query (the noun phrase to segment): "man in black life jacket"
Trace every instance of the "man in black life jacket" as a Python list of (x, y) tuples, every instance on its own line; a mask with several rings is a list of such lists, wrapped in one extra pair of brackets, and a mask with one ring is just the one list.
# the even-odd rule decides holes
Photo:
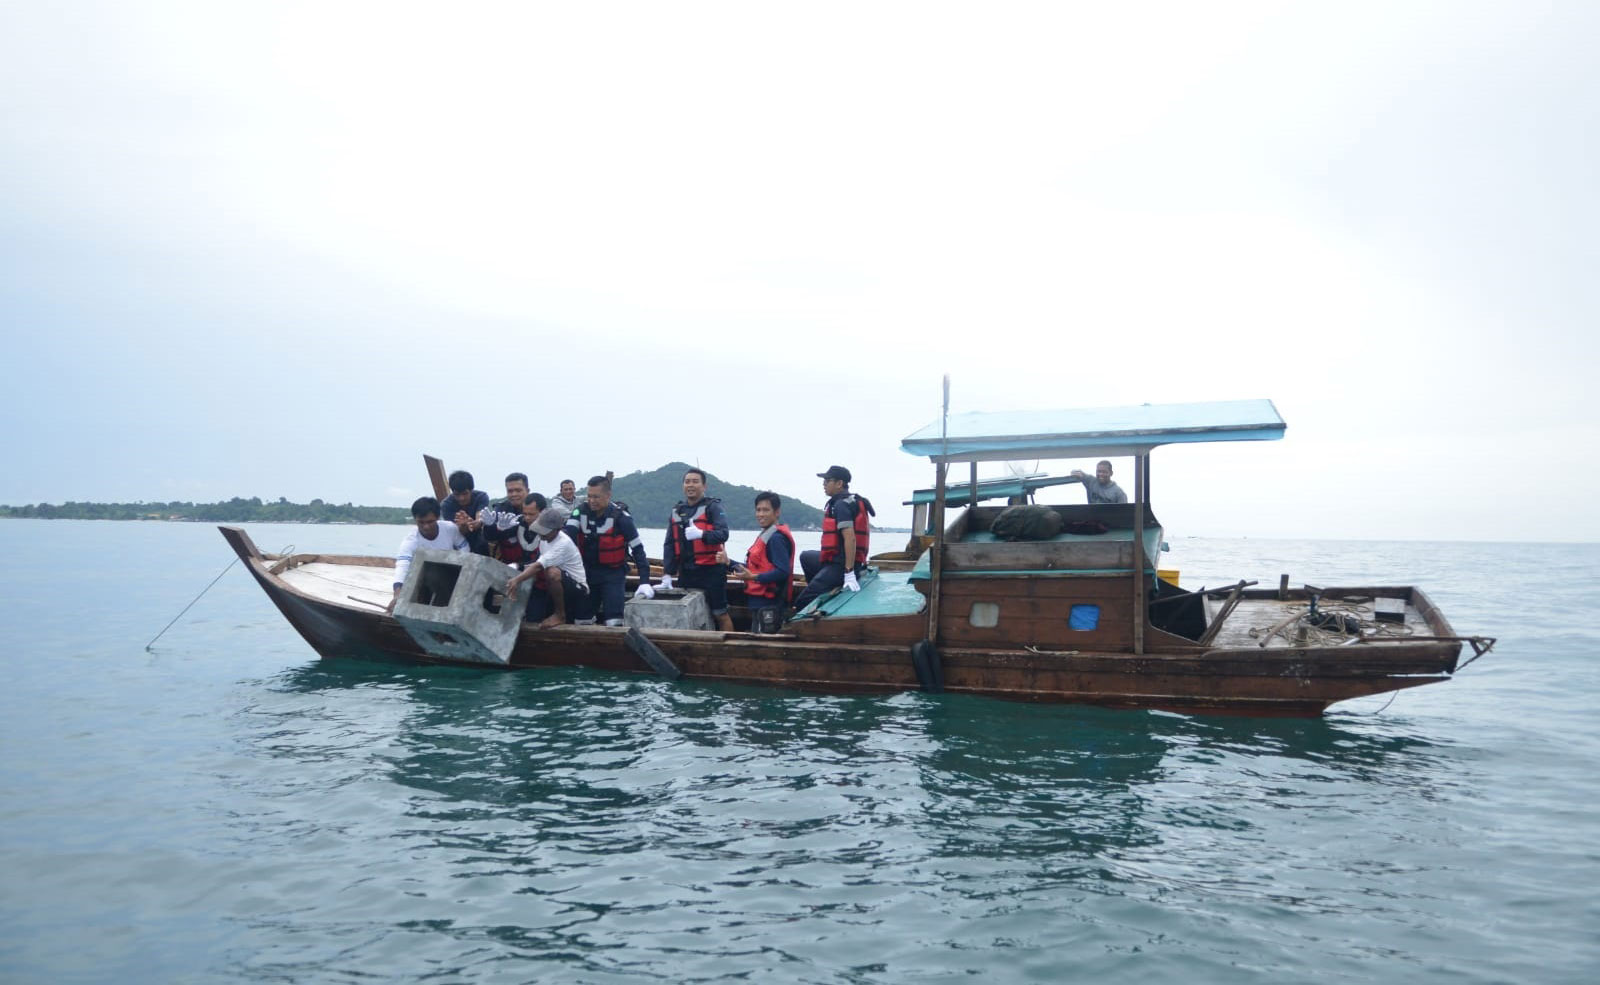
[(587, 578), (589, 593), (576, 608), (576, 622), (582, 626), (596, 622), (595, 605), (600, 607), (600, 616), (606, 625), (619, 626), (623, 623), (627, 563), (631, 555), (639, 576), (639, 595), (651, 597), (649, 561), (632, 516), (611, 500), (611, 483), (604, 475), (589, 478), (585, 500), (573, 509), (566, 523), (566, 532), (580, 549)]
[(474, 478), (469, 472), (458, 470), (448, 476), (447, 483), (451, 493), (441, 504), (442, 518), (453, 522), (468, 542), (473, 553), (488, 556), (488, 542), (483, 531), (483, 523), (479, 518), (482, 511), (490, 506), (488, 493), (474, 489)]
[(505, 477), (506, 498), (480, 512), (477, 517), (481, 524), (483, 535), (489, 546), (491, 556), (509, 564), (515, 564), (522, 560), (520, 548), (516, 542), (514, 528), (522, 516), (524, 504), (528, 497), (528, 483), (526, 475), (520, 472), (513, 472)]
[(799, 558), (807, 580), (807, 587), (793, 605), (797, 612), (817, 598), (841, 586), (852, 592), (859, 591), (858, 573), (865, 570), (870, 538), (869, 516), (876, 514), (869, 500), (849, 491), (851, 471), (835, 464), (819, 475), (829, 499), (824, 509), (821, 551), (804, 551)]
[(781, 498), (775, 493), (763, 490), (755, 498), (755, 514), (762, 532), (748, 550), (746, 564), (734, 567), (729, 576), (744, 581), (747, 601), (751, 617), (751, 633), (776, 633), (781, 627), (792, 588), (795, 554), (795, 541), (788, 527), (781, 521)]
[(684, 499), (671, 511), (663, 552), (664, 575), (660, 587), (670, 589), (677, 578), (685, 588), (702, 589), (719, 629), (732, 632), (733, 626), (728, 611), (726, 589), (727, 565), (717, 558), (728, 538), (728, 524), (719, 499), (705, 496), (706, 484), (705, 472), (698, 468), (689, 468), (683, 478)]

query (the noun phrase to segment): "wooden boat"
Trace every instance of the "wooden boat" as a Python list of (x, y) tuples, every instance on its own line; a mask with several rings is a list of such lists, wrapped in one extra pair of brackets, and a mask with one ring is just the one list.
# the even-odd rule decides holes
[[(933, 540), (914, 562), (873, 567), (857, 593), (835, 593), (798, 612), (779, 635), (747, 634), (741, 582), (728, 584), (736, 631), (654, 630), (647, 635), (663, 662), (648, 663), (621, 626), (520, 627), (508, 664), (512, 669), (577, 665), (622, 672), (655, 673), (662, 667), (691, 678), (840, 691), (944, 690), (1005, 698), (1198, 712), (1315, 716), (1337, 701), (1444, 681), (1457, 670), (1464, 643), (1480, 657), (1494, 640), (1460, 636), (1421, 589), (1407, 586), (1253, 587), (1251, 581), (1208, 592), (1189, 592), (1158, 578), (1156, 564), (1164, 530), (1149, 507), (1150, 449), (1171, 443), (1277, 439), (1286, 427), (1269, 400), (1024, 414), (968, 414), (938, 422), (902, 441), (902, 450), (929, 457), (937, 469), (930, 514), (918, 509), (916, 526)], [(292, 626), (323, 656), (440, 661), (382, 608), (391, 597), (392, 558), (260, 552), (241, 528), (221, 527), (224, 536)], [(1003, 506), (986, 505), (975, 474), (979, 461), (1119, 457), (1135, 459), (1130, 503), (1051, 506), (1072, 532), (1039, 541), (1002, 541), (992, 531)], [(959, 496), (948, 486), (948, 466), (971, 462), (971, 481)], [(944, 512), (954, 498), (965, 504), (947, 524)]]

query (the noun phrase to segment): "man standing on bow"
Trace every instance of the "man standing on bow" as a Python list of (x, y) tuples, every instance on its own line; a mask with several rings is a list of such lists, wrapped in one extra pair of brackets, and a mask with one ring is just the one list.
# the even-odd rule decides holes
[(692, 467), (686, 471), (683, 480), (684, 499), (672, 509), (664, 544), (662, 588), (671, 589), (676, 578), (685, 588), (702, 589), (719, 629), (732, 632), (733, 626), (728, 611), (726, 584), (728, 566), (717, 558), (728, 538), (728, 523), (719, 499), (706, 496), (706, 476), (702, 469)]
[(820, 551), (804, 551), (799, 558), (807, 579), (807, 587), (793, 605), (797, 613), (815, 599), (841, 586), (852, 592), (860, 591), (858, 574), (865, 571), (870, 539), (870, 516), (876, 514), (869, 500), (849, 491), (851, 472), (843, 466), (834, 465), (818, 475), (829, 498), (825, 507)]
[[(440, 502), (432, 497), (425, 496), (416, 499), (410, 508), (416, 527), (405, 535), (397, 553), (393, 586), (393, 596), (385, 611), (392, 612), (400, 597), (401, 590), (411, 568), (416, 550), (422, 548), (465, 552), (469, 550), (468, 542), (454, 523), (440, 519)], [(433, 586), (423, 585), (422, 590), (429, 595), (435, 590)]]

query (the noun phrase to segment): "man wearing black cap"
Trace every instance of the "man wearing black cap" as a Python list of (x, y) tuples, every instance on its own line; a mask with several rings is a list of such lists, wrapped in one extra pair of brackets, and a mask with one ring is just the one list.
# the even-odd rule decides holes
[(850, 492), (848, 487), (852, 477), (847, 468), (835, 464), (819, 475), (829, 499), (825, 507), (820, 551), (801, 552), (800, 559), (808, 584), (793, 606), (797, 613), (816, 598), (842, 586), (852, 592), (860, 591), (857, 574), (865, 569), (870, 537), (868, 517), (876, 513), (867, 499)]

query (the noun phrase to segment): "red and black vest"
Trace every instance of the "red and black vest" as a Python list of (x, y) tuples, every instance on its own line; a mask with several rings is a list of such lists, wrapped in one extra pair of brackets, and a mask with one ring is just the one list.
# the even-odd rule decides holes
[(782, 535), (786, 540), (789, 548), (789, 570), (785, 579), (781, 582), (762, 583), (752, 580), (745, 584), (745, 595), (771, 599), (782, 599), (787, 603), (792, 593), (794, 561), (796, 556), (796, 544), (791, 532), (785, 524), (779, 523), (763, 531), (748, 550), (746, 564), (751, 574), (757, 576), (776, 569), (775, 565), (768, 559), (767, 542), (770, 536)]
[(824, 565), (841, 559), (843, 538), (834, 513), (835, 503), (841, 500), (853, 503), (856, 507), (853, 528), (855, 532), (855, 557), (852, 565), (847, 566), (852, 569), (866, 564), (869, 552), (870, 526), (869, 516), (876, 514), (867, 498), (851, 493), (846, 493), (829, 499), (825, 507), (820, 546), (820, 560)]
[(593, 557), (599, 566), (612, 568), (624, 566), (628, 558), (628, 543), (620, 528), (619, 520), (622, 514), (613, 503), (598, 517), (591, 513), (587, 504), (581, 504), (576, 511), (578, 526), (577, 544), (586, 559)]
[(691, 542), (684, 536), (686, 524), (692, 524), (706, 533), (714, 531), (717, 527), (708, 515), (708, 507), (717, 500), (704, 498), (692, 509), (685, 503), (680, 503), (675, 506), (669, 521), (669, 529), (677, 547), (680, 569), (690, 563), (700, 566), (711, 566), (717, 564), (716, 556), (724, 545), (709, 543), (703, 538)]

